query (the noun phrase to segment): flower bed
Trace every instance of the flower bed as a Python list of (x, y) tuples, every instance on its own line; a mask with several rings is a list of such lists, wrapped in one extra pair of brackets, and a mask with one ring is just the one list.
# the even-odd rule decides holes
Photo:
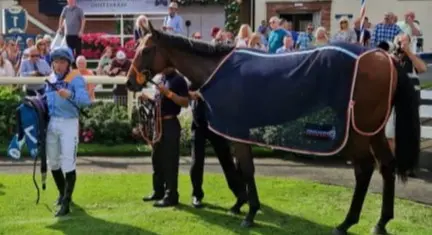
[(132, 59), (134, 56), (134, 49), (135, 41), (132, 39), (127, 40), (123, 48), (120, 43), (120, 37), (104, 33), (90, 33), (82, 35), (82, 55), (89, 59), (98, 59), (102, 56), (103, 52), (106, 47), (111, 46), (114, 50), (114, 54), (118, 50), (123, 50), (126, 54), (128, 59)]

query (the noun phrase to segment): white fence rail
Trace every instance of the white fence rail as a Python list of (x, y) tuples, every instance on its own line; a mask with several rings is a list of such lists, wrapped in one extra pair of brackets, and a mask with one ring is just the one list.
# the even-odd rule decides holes
[[(97, 99), (98, 93), (105, 93), (104, 98), (99, 100), (112, 102), (114, 101), (112, 92), (117, 84), (126, 84), (126, 77), (120, 76), (113, 77), (103, 76), (85, 76), (88, 83), (97, 84), (95, 91)], [(45, 83), (46, 77), (0, 77), (0, 86), (5, 85), (16, 85), (37, 84), (41, 84)], [(132, 92), (128, 92), (127, 96), (123, 98), (127, 99), (127, 104), (128, 116), (131, 117), (132, 113), (132, 109), (135, 104), (136, 99)], [(145, 89), (143, 92), (152, 96), (153, 92), (151, 89)], [(101, 85), (103, 84), (112, 84), (113, 86), (109, 88), (103, 88)]]
[(423, 138), (432, 139), (432, 90), (423, 90), (421, 91), (420, 112), (420, 118), (424, 120), (422, 120), (421, 133), (421, 137)]
[[(432, 90), (422, 90), (421, 94), (420, 117), (423, 119), (421, 128), (421, 132), (422, 138), (432, 139), (432, 94)], [(116, 76), (118, 77), (98, 76), (85, 76), (88, 83), (98, 84), (97, 89), (95, 89), (96, 97), (98, 93), (103, 93), (108, 94), (107, 99), (103, 99), (101, 100), (113, 102), (112, 92), (117, 84), (126, 84), (126, 77)], [(39, 84), (44, 83), (44, 77), (0, 77), (0, 85), (9, 85), (16, 84), (20, 85), (31, 84)], [(127, 108), (129, 117), (131, 117), (132, 109), (136, 102), (136, 98), (132, 92), (128, 92), (127, 98)], [(146, 89), (142, 91), (150, 96), (154, 96), (154, 90), (150, 89)], [(115, 85), (111, 88), (103, 88), (100, 84), (110, 84)], [(428, 123), (431, 123), (429, 126)]]

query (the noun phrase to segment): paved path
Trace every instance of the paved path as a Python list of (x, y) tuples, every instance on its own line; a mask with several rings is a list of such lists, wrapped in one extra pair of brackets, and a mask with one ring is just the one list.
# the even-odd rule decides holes
[[(352, 188), (354, 184), (354, 178), (351, 166), (338, 164), (326, 163), (319, 160), (303, 162), (293, 160), (267, 159), (255, 159), (256, 175), (287, 177), (294, 178), (307, 179), (326, 184), (340, 185)], [(113, 173), (147, 173), (151, 172), (151, 159), (148, 157), (129, 157), (125, 158), (113, 157), (78, 157), (78, 171), (90, 173), (96, 172)], [(396, 196), (427, 204), (432, 205), (432, 172), (423, 171), (419, 173), (420, 179), (410, 179), (407, 185), (397, 182), (396, 189)], [(33, 165), (32, 160), (18, 161), (13, 161), (4, 158), (0, 158), (0, 173), (16, 173), (31, 172)], [(206, 172), (221, 173), (221, 168), (216, 158), (206, 158)], [(371, 192), (381, 192), (382, 181), (379, 173), (375, 172), (370, 189)], [(187, 174), (190, 167), (191, 157), (181, 157), (181, 172)]]

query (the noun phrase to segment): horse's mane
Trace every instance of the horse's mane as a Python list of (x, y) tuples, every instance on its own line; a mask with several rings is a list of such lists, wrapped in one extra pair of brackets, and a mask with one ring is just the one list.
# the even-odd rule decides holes
[(185, 37), (181, 35), (163, 32), (158, 30), (160, 36), (158, 40), (165, 45), (168, 45), (185, 52), (191, 52), (198, 55), (208, 57), (217, 57), (224, 56), (231, 52), (234, 48), (234, 46), (222, 44), (215, 44), (203, 41)]

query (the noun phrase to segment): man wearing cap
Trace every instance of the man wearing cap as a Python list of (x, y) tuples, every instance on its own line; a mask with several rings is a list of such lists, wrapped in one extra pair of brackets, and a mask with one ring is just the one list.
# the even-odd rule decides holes
[(168, 16), (165, 17), (163, 23), (163, 27), (162, 27), (164, 31), (169, 32), (181, 34), (183, 33), (183, 21), (182, 17), (177, 14), (178, 8), (178, 4), (175, 2), (171, 2), (169, 5), (168, 12)]
[(49, 116), (49, 121), (46, 136), (46, 149), (47, 161), (52, 173), (54, 181), (57, 187), (59, 195), (56, 205), (60, 206), (55, 215), (57, 217), (66, 215), (70, 213), (70, 206), (77, 176), (76, 169), (76, 154), (78, 146), (79, 136), (79, 108), (88, 107), (91, 103), (86, 87), (85, 79), (77, 72), (70, 69), (74, 59), (71, 49), (66, 47), (61, 47), (53, 50), (50, 54), (54, 72), (51, 77), (51, 82), (56, 89), (51, 86), (47, 88), (46, 97)]
[[(112, 62), (108, 74), (110, 76), (126, 76), (127, 73), (131, 65), (131, 64), (130, 60), (128, 60), (124, 51), (120, 50), (118, 50), (116, 54), (116, 56)], [(119, 83), (113, 91), (114, 95), (114, 99), (116, 100), (116, 103), (126, 105), (126, 99), (118, 99), (121, 97), (126, 97), (127, 95), (126, 85), (120, 84)]]

